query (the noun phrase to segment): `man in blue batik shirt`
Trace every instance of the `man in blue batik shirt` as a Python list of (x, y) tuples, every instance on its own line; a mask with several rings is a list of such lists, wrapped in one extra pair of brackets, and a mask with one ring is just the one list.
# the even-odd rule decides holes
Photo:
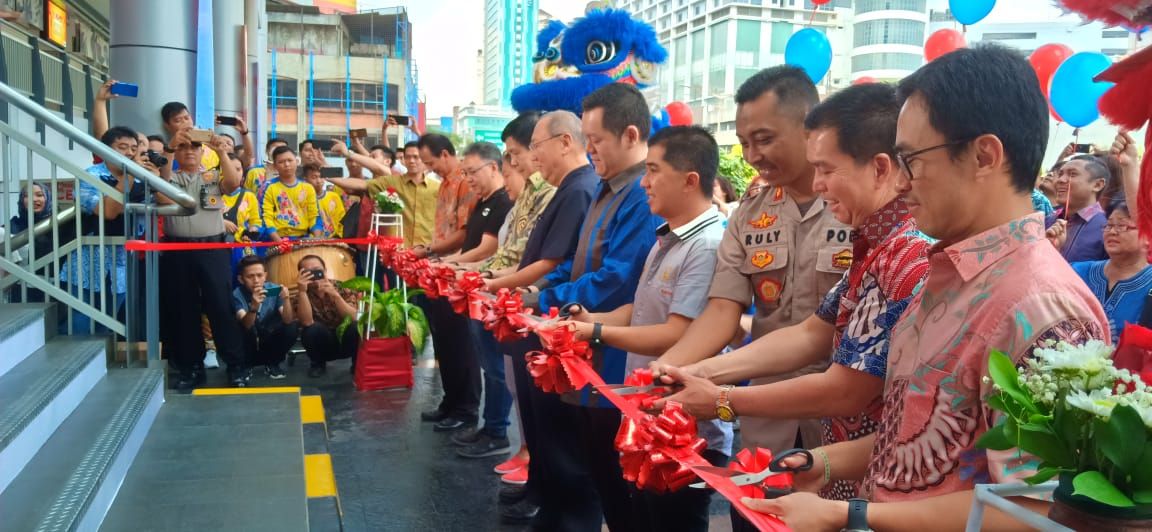
[[(583, 100), (582, 132), (587, 139), (589, 156), (596, 171), (602, 178), (583, 223), (575, 255), (529, 289), (524, 304), (545, 309), (577, 302), (590, 312), (606, 312), (632, 302), (645, 261), (663, 221), (651, 213), (640, 178), (644, 175), (651, 121), (645, 99), (633, 85), (613, 83), (595, 91)], [(546, 469), (541, 482), (541, 507), (532, 526), (548, 530), (598, 530), (603, 519), (611, 530), (632, 530), (629, 492), (619, 464), (619, 454), (614, 447), (614, 438), (620, 423), (620, 412), (601, 397), (591, 395), (590, 388), (568, 394), (561, 401), (534, 387), (532, 400), (542, 442), (532, 450), (532, 467)], [(622, 383), (627, 353), (616, 348), (602, 348), (593, 358), (593, 366), (607, 383)]]
[[(127, 293), (127, 254), (123, 245), (112, 244), (104, 246), (81, 245), (79, 251), (73, 251), (62, 268), (62, 277), (72, 293), (87, 303), (113, 316), (118, 315), (123, 307)], [(102, 226), (105, 238), (125, 237), (124, 202), (125, 187), (129, 187), (128, 202), (143, 202), (143, 184), (135, 181), (119, 167), (102, 162), (85, 170), (116, 190), (117, 196), (105, 194), (89, 183), (80, 180), (76, 193), (81, 219), (81, 235), (86, 236), (98, 236)], [(102, 142), (127, 158), (135, 159), (137, 155), (137, 134), (131, 129), (118, 126), (107, 130), (101, 137)], [(91, 320), (83, 314), (73, 311), (71, 333), (84, 334), (91, 332)], [(102, 302), (99, 296), (107, 288), (115, 292)]]

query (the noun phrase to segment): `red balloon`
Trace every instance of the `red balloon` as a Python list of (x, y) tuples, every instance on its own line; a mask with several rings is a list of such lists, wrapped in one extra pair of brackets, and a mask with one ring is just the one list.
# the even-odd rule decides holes
[(828, 4), (831, 0), (812, 0), (812, 3), (817, 6), (822, 5)]
[(1062, 44), (1046, 44), (1036, 49), (1029, 58), (1030, 63), (1036, 73), (1042, 89), (1047, 96), (1048, 94), (1049, 84), (1055, 72), (1062, 63), (1075, 52), (1069, 47)]
[(877, 81), (876, 79), (870, 76), (862, 76), (851, 83), (854, 85), (861, 85), (865, 84), (876, 83)]
[(925, 47), (925, 56), (928, 61), (932, 61), (941, 56), (958, 49), (966, 47), (966, 42), (963, 34), (959, 31), (952, 29), (941, 29), (931, 34), (927, 40)]
[(669, 104), (665, 107), (669, 118), (669, 124), (673, 126), (690, 125), (693, 123), (693, 116), (691, 108), (683, 102), (676, 101)]

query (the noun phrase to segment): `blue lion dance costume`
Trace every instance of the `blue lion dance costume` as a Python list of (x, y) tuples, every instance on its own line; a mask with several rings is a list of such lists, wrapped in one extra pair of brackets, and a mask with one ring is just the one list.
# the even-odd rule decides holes
[[(610, 83), (631, 83), (642, 89), (651, 85), (655, 80), (656, 67), (667, 59), (668, 52), (658, 41), (654, 28), (634, 18), (625, 10), (602, 7), (594, 2), (582, 17), (567, 25), (557, 21), (550, 22), (537, 36), (537, 51), (534, 56), (533, 82), (516, 88), (511, 95), (512, 106), (517, 112), (567, 110), (579, 115), (582, 111), (581, 102), (585, 96)], [(667, 112), (662, 110), (654, 125), (668, 125)]]

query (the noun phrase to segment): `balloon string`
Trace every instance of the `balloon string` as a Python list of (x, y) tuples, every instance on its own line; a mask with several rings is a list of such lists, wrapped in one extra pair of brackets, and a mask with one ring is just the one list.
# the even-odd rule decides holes
[(810, 27), (814, 25), (814, 21), (816, 13), (817, 13), (818, 8), (819, 7), (814, 5), (813, 11), (810, 15), (810, 19), (807, 25)]
[[(1064, 215), (1065, 221), (1070, 221), (1070, 208), (1071, 186), (1070, 182), (1066, 193)], [(1073, 132), (1074, 138), (1074, 145), (1079, 144), (1079, 137), (1080, 129), (1075, 127)]]

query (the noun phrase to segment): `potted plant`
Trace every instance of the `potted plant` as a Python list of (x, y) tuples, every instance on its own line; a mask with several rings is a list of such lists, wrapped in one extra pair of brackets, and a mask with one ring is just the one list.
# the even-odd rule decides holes
[(1056, 478), (1060, 479), (1049, 518), (1078, 530), (1148, 530), (1152, 521), (1152, 390), (1139, 377), (1113, 366), (1111, 346), (1095, 339), (1078, 346), (1062, 342), (1037, 349), (1019, 371), (1008, 356), (994, 350), (989, 357), (989, 374), (995, 390), (987, 403), (1002, 414), (1000, 422), (981, 437), (977, 446), (994, 450), (1017, 449), (1041, 460), (1036, 474), (1024, 480), (1033, 485)]
[[(428, 321), (422, 309), (410, 302), (413, 298), (422, 294), (423, 290), (409, 290), (406, 298), (401, 289), (395, 288), (385, 291), (368, 278), (357, 277), (341, 283), (343, 288), (359, 292), (364, 296), (364, 310), (355, 324), (360, 333), (361, 341), (357, 357), (354, 382), (359, 390), (373, 390), (399, 386), (411, 387), (413, 383), (412, 363), (415, 353), (422, 353), (429, 330)], [(339, 338), (347, 327), (354, 325), (350, 317), (342, 323), (337, 333)]]
[(404, 203), (396, 190), (389, 186), (387, 189), (378, 193), (375, 198), (376, 204), (376, 212), (384, 214), (399, 214), (405, 207)]

